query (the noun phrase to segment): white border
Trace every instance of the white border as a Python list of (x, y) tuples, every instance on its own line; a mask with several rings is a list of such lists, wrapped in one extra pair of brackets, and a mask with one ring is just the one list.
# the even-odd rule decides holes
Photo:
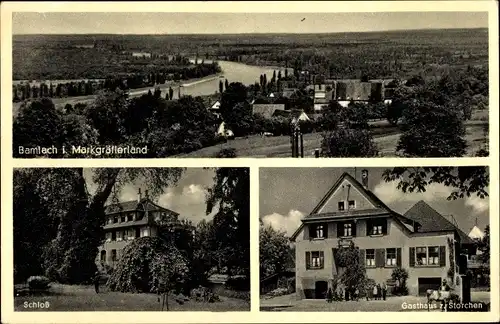
[[(2, 323), (65, 323), (76, 322), (109, 323), (191, 323), (226, 322), (253, 323), (288, 322), (292, 323), (315, 322), (368, 322), (372, 323), (387, 322), (460, 322), (499, 321), (499, 276), (491, 276), (492, 291), (491, 296), (492, 313), (449, 313), (403, 312), (399, 313), (343, 312), (335, 313), (259, 312), (258, 302), (259, 298), (258, 223), (258, 167), (342, 167), (355, 165), (359, 167), (430, 166), (444, 165), (448, 166), (489, 165), (491, 178), (490, 190), (491, 236), (491, 274), (499, 274), (499, 231), (498, 186), (498, 141), (499, 137), (498, 122), (498, 9), (496, 1), (400, 1), (310, 2), (211, 2), (90, 2), (27, 2), (23, 3), (3, 2), (1, 6), (1, 57), (2, 85), (1, 110), (2, 124), (1, 143), (3, 148), (1, 157), (2, 167), (2, 242)], [(371, 159), (191, 159), (119, 160), (90, 159), (54, 160), (43, 159), (33, 160), (13, 160), (11, 156), (12, 108), (12, 90), (11, 24), (13, 11), (35, 11), (42, 12), (193, 12), (259, 12), (263, 13), (282, 12), (335, 12), (482, 11), (489, 11), (489, 33), (490, 121), (490, 158), (426, 159), (377, 158)], [(252, 217), (251, 224), (251, 235), (252, 303), (250, 312), (237, 313), (183, 312), (172, 312), (160, 314), (156, 312), (69, 312), (35, 313), (13, 312), (12, 264), (12, 167), (40, 167), (56, 166), (109, 167), (118, 166), (139, 167), (156, 166), (160, 167), (251, 166)]]

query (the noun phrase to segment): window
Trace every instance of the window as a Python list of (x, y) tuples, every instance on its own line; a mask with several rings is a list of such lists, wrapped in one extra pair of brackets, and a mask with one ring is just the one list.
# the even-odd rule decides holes
[(113, 223), (118, 223), (118, 217), (119, 216), (115, 215), (113, 217)]
[(112, 217), (108, 217), (107, 221), (108, 219), (107, 223), (109, 224), (112, 224), (113, 222), (113, 218)]
[(120, 222), (126, 222), (126, 216), (122, 214), (121, 217)]
[(348, 208), (351, 209), (355, 209), (356, 207), (355, 201), (353, 200), (349, 200), (348, 203)]
[(133, 229), (130, 229), (128, 232), (128, 238), (129, 240), (133, 240), (135, 238), (134, 234), (135, 234)]
[(395, 248), (389, 248), (387, 249), (386, 250), (386, 266), (396, 266), (396, 253), (397, 253)]
[(114, 250), (111, 250), (111, 253), (112, 261), (116, 261), (117, 259), (117, 253), (116, 249), (112, 249)]
[(127, 216), (127, 221), (133, 221), (133, 213), (129, 213)]
[(103, 262), (107, 261), (106, 260), (106, 250), (101, 250), (100, 256), (100, 260)]
[(345, 204), (342, 200), (341, 202), (338, 202), (338, 210), (340, 211), (344, 211), (345, 209)]
[(311, 268), (322, 268), (323, 266), (323, 253), (319, 251), (314, 251), (316, 252), (311, 252)]
[(117, 232), (113, 231), (111, 233), (111, 241), (116, 241), (116, 233)]
[(144, 215), (143, 213), (139, 212), (136, 214), (136, 220), (142, 220)]
[(140, 236), (140, 228), (136, 228), (135, 231), (135, 238), (139, 238)]
[(435, 246), (436, 247), (428, 247), (428, 265), (439, 265), (439, 247)]
[(352, 223), (344, 223), (343, 226), (343, 236), (350, 237), (348, 236), (352, 236)]
[(381, 220), (372, 220), (367, 222), (367, 225), (368, 235), (382, 235), (387, 234), (386, 227), (387, 229), (387, 220), (383, 219), (379, 219)]
[(106, 242), (111, 242), (112, 237), (110, 232), (108, 232), (105, 234), (106, 240)]
[(310, 231), (309, 229), (310, 238), (313, 239), (322, 239), (327, 237), (327, 232), (326, 234), (327, 228), (326, 224), (311, 224), (313, 225), (309, 225)]
[(142, 229), (142, 234), (143, 238), (145, 236), (149, 236), (149, 229), (150, 228), (146, 227)]
[(116, 234), (116, 240), (118, 241), (122, 241), (123, 237), (123, 232), (121, 231), (117, 231)]
[(416, 265), (427, 265), (427, 248), (425, 247), (417, 247), (416, 250)]
[(373, 249), (367, 249), (366, 252), (366, 266), (369, 267), (374, 267), (376, 266), (375, 261), (375, 250)]

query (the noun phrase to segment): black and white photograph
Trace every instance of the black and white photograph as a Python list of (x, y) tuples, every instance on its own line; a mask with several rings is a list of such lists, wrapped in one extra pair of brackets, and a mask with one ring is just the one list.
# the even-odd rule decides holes
[(260, 311), (320, 312), (381, 312), (410, 311), (433, 312), (490, 312), (490, 251), (489, 168), (481, 166), (465, 167), (330, 168), (259, 168), (260, 206)]
[[(489, 53), (488, 12), (475, 11), (397, 12), (323, 12), (267, 12), (254, 13), (230, 12), (14, 12), (12, 18), (12, 72), (13, 158), (132, 158), (317, 157), (469, 157), (489, 155)], [(336, 3), (322, 2), (325, 8)]]
[(188, 311), (231, 312), (250, 311), (250, 191), (249, 168), (14, 168), (13, 184), (14, 270), (14, 306), (16, 312), (33, 311), (59, 312), (64, 311)]

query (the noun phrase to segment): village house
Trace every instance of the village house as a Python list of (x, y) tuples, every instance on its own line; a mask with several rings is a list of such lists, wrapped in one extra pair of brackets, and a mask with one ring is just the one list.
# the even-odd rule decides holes
[(451, 281), (457, 280), (458, 260), (462, 249), (470, 247), (473, 243), (467, 235), (423, 201), (418, 202), (403, 215), (396, 213), (387, 206), (368, 189), (368, 170), (362, 170), (362, 184), (346, 172), (338, 179), (309, 215), (304, 217), (301, 225), (291, 237), (296, 249), (296, 290), (299, 299), (323, 298), (334, 277), (339, 276), (348, 269), (342, 268), (334, 256), (339, 248), (348, 246), (352, 243), (359, 248), (361, 259), (365, 266), (367, 277), (381, 284), (385, 281), (390, 289), (394, 284), (390, 275), (397, 266), (406, 269), (409, 274), (407, 285), (410, 295), (423, 295), (427, 289), (437, 289), (443, 279), (447, 278), (450, 267), (455, 269), (455, 276)]
[(124, 247), (136, 238), (148, 236), (153, 237), (158, 236), (158, 226), (160, 221), (174, 224), (179, 224), (178, 218), (179, 214), (156, 204), (149, 198), (147, 189), (143, 198), (139, 189), (138, 199), (109, 205), (105, 209), (105, 224), (103, 228), (105, 235), (105, 240), (102, 246), (99, 247), (99, 251), (96, 259), (96, 263), (101, 270), (106, 266), (114, 268), (117, 262), (122, 254)]
[(253, 104), (252, 107), (252, 113), (254, 114), (258, 114), (266, 118), (269, 118), (273, 117), (276, 111), (285, 111), (285, 104)]

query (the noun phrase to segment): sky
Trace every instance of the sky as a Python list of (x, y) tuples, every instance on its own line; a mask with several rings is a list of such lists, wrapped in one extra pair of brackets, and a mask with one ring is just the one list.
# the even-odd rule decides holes
[(23, 12), (13, 13), (13, 34), (178, 34), (265, 33), (321, 33), (354, 32), (419, 29), (464, 28), (488, 28), (488, 12), (385, 12), (357, 13), (191, 13), (181, 13), (99, 12), (51, 12), (45, 13)]
[[(179, 218), (190, 220), (195, 224), (204, 219), (209, 221), (214, 215), (206, 215), (206, 204), (205, 199), (206, 189), (213, 185), (214, 169), (191, 168), (187, 168), (176, 185), (164, 189), (164, 193), (153, 201), (163, 207), (167, 208), (180, 214)], [(137, 183), (124, 185), (118, 195), (120, 201), (125, 201), (136, 200), (138, 197), (138, 190), (140, 187), (143, 194), (147, 188), (144, 184), (141, 178)], [(91, 193), (95, 192), (96, 186), (92, 181), (92, 169), (84, 169), (84, 176), (87, 183), (88, 191)]]
[[(285, 231), (289, 236), (300, 226), (302, 217), (310, 213), (340, 176), (343, 172), (347, 172), (354, 176), (355, 168), (260, 168), (259, 173), (260, 200), (259, 213), (265, 225), (271, 225), (274, 229)], [(477, 217), (477, 225), (482, 231), (489, 223), (489, 198), (481, 199), (474, 195), (469, 198), (450, 201), (446, 199), (451, 192), (451, 188), (438, 184), (432, 184), (428, 186), (425, 193), (404, 193), (396, 188), (397, 182), (385, 182), (382, 178), (382, 174), (385, 168), (367, 168), (369, 172), (368, 181), (368, 188), (376, 195), (389, 207), (402, 215), (417, 202), (423, 200), (441, 214), (449, 219), (452, 214), (461, 230), (468, 234), (475, 224)], [(361, 175), (361, 167), (356, 170), (358, 182)]]

